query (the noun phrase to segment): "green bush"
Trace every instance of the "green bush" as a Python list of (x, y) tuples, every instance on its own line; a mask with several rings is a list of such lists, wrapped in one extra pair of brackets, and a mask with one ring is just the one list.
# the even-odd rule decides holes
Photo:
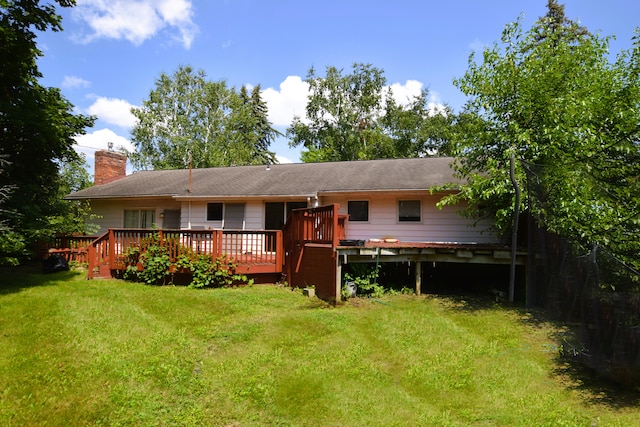
[(253, 284), (253, 279), (249, 279), (246, 275), (235, 274), (235, 270), (237, 266), (233, 260), (225, 256), (218, 257), (214, 259), (208, 255), (199, 255), (194, 258), (186, 256), (181, 256), (176, 263), (176, 267), (187, 269), (191, 272), (192, 276), (190, 287), (195, 288), (211, 287), (230, 286), (236, 283)]
[[(128, 247), (125, 252), (125, 259), (126, 269), (123, 276), (125, 280), (138, 281), (151, 285), (164, 285), (172, 283), (172, 269), (185, 270), (193, 276), (189, 286), (195, 288), (230, 286), (236, 284), (253, 284), (253, 279), (248, 279), (247, 275), (235, 274), (237, 264), (225, 255), (214, 259), (208, 255), (194, 255), (189, 249), (183, 250), (178, 250), (179, 239), (174, 236), (166, 235), (161, 241), (159, 234), (155, 233), (141, 240), (140, 245)], [(170, 253), (182, 253), (173, 264)]]
[(24, 236), (18, 233), (5, 229), (0, 234), (0, 265), (12, 265), (14, 266), (19, 265), (21, 259), (28, 255), (27, 246), (24, 239)]
[(348, 299), (351, 295), (351, 291), (349, 288), (349, 282), (352, 282), (356, 288), (356, 294), (363, 295), (374, 298), (379, 298), (385, 294), (385, 288), (376, 282), (379, 276), (379, 267), (377, 266), (372, 268), (365, 264), (356, 264), (352, 266), (351, 265), (352, 273), (346, 272), (344, 275), (342, 294), (343, 299)]

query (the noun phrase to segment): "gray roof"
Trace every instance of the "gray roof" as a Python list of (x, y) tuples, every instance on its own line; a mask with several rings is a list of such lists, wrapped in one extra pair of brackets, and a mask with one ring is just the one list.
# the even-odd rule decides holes
[(295, 163), (271, 165), (268, 169), (265, 165), (192, 169), (191, 192), (189, 192), (189, 169), (171, 170), (141, 171), (109, 183), (85, 189), (69, 195), (66, 199), (97, 199), (131, 197), (156, 197), (160, 196), (181, 197), (270, 197), (309, 196), (325, 192), (357, 192), (426, 190), (433, 186), (460, 182), (454, 176), (451, 167), (454, 158), (446, 157), (392, 159), (315, 163)]

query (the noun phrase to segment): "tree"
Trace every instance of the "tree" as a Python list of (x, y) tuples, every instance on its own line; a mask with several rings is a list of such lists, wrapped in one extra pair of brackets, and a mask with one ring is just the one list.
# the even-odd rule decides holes
[(436, 124), (446, 120), (448, 109), (439, 114), (431, 114), (427, 106), (427, 91), (422, 91), (420, 95), (408, 100), (407, 105), (401, 105), (394, 100), (392, 91), (387, 86), (383, 71), (368, 64), (354, 64), (352, 74), (342, 75), (343, 71), (331, 66), (326, 68), (326, 77), (318, 77), (312, 67), (306, 79), (311, 89), (306, 109), (307, 122), (297, 116), (287, 131), (291, 146), (304, 146), (306, 150), (302, 154), (303, 161), (337, 161), (384, 158), (413, 157), (439, 152), (442, 132), (436, 132), (439, 128)]
[(628, 256), (640, 250), (640, 158), (638, 109), (640, 105), (640, 38), (636, 35), (632, 50), (621, 52), (614, 63), (609, 61), (609, 38), (591, 34), (565, 17), (563, 7), (550, 0), (548, 14), (537, 21), (528, 33), (523, 33), (520, 21), (505, 26), (501, 46), (496, 45), (485, 50), (480, 61), (471, 55), (468, 71), (454, 83), (470, 98), (458, 118), (455, 151), (457, 158), (456, 172), (468, 182), (459, 192), (445, 199), (442, 204), (456, 203), (465, 198), (469, 203), (469, 215), (495, 217), (500, 230), (509, 230), (513, 211), (515, 192), (509, 178), (509, 159), (512, 154), (518, 159), (517, 180), (524, 191), (521, 208), (529, 212), (547, 229), (573, 239), (584, 247), (603, 246), (636, 266), (638, 261)]
[(245, 158), (242, 164), (273, 164), (278, 162), (274, 154), (269, 148), (271, 144), (281, 133), (274, 129), (268, 119), (268, 109), (266, 104), (261, 97), (261, 88), (258, 84), (249, 94), (246, 87), (242, 86), (240, 90), (240, 102), (236, 116), (236, 122), (235, 135), (241, 145), (245, 147)]
[(65, 162), (61, 162), (59, 166), (58, 185), (58, 193), (56, 198), (61, 206), (57, 214), (52, 215), (47, 219), (51, 227), (52, 233), (65, 235), (78, 234), (92, 234), (98, 231), (99, 226), (90, 222), (96, 216), (91, 213), (90, 204), (88, 200), (80, 200), (64, 201), (65, 196), (93, 185), (92, 180), (87, 170), (88, 166), (84, 154), (81, 154), (77, 159), (73, 159)]
[[(86, 128), (93, 126), (94, 118), (73, 113), (73, 105), (65, 99), (57, 88), (45, 88), (38, 82), (41, 76), (36, 63), (37, 58), (42, 55), (36, 44), (36, 31), (61, 31), (61, 17), (57, 15), (54, 4), (42, 6), (36, 1), (17, 1), (1, 0), (0, 6), (0, 72), (0, 154), (7, 162), (0, 177), (0, 188), (12, 187), (13, 191), (0, 212), (0, 220), (6, 229), (11, 230), (23, 241), (32, 240), (49, 229), (47, 217), (60, 213), (63, 208), (56, 198), (58, 194), (58, 161), (70, 161), (78, 157), (73, 149), (74, 137), (84, 133)], [(70, 7), (76, 4), (74, 0), (56, 0), (60, 7)]]
[(264, 163), (265, 159), (275, 158), (268, 148), (275, 132), (266, 121), (266, 108), (263, 103), (257, 104), (245, 94), (246, 100), (232, 88), (228, 87), (224, 80), (213, 82), (208, 80), (203, 70), (194, 71), (190, 66), (181, 66), (170, 76), (162, 73), (156, 82), (156, 86), (140, 108), (133, 108), (132, 112), (139, 120), (132, 130), (132, 139), (137, 151), (128, 154), (135, 169), (154, 169), (185, 168), (192, 159), (192, 166), (196, 168)]

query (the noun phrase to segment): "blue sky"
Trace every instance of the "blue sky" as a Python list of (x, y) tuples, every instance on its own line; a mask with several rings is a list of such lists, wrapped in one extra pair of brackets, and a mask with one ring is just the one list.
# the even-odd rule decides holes
[[(75, 8), (61, 9), (63, 32), (39, 34), (38, 43), (45, 56), (38, 61), (44, 85), (58, 87), (79, 112), (98, 116), (97, 124), (78, 140), (77, 149), (87, 154), (87, 160), (92, 166), (94, 150), (106, 148), (109, 141), (130, 149), (130, 130), (135, 121), (129, 110), (147, 98), (161, 72), (171, 74), (182, 64), (206, 71), (210, 80), (225, 80), (233, 87), (261, 85), (271, 121), (277, 129), (284, 131), (295, 115), (303, 116), (307, 92), (304, 78), (312, 65), (321, 76), (328, 65), (350, 72), (352, 63), (368, 63), (383, 70), (388, 83), (398, 97), (415, 94), (422, 88), (428, 88), (433, 104), (447, 103), (458, 112), (466, 100), (451, 81), (465, 73), (470, 53), (498, 41), (506, 24), (522, 17), (525, 29), (546, 12), (546, 0), (458, 0), (438, 1), (412, 0), (78, 0)], [(630, 47), (634, 29), (640, 25), (640, 2), (636, 0), (565, 0), (565, 11), (568, 17), (579, 22), (593, 32), (617, 36), (611, 46), (612, 54)], [(299, 162), (300, 148), (289, 148), (286, 138), (279, 138), (272, 147), (282, 162)]]

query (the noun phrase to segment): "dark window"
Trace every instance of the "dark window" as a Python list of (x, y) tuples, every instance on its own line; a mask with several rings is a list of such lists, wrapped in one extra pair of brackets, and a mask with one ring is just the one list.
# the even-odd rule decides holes
[(207, 206), (207, 220), (210, 221), (221, 221), (223, 218), (223, 203), (208, 203)]
[(265, 202), (265, 230), (281, 230), (284, 224), (284, 216), (285, 206), (284, 202)]
[(368, 221), (368, 201), (348, 201), (348, 207), (349, 221)]
[(421, 207), (420, 200), (399, 200), (399, 206), (398, 210), (399, 214), (399, 218), (398, 218), (400, 222), (419, 222), (421, 219)]

